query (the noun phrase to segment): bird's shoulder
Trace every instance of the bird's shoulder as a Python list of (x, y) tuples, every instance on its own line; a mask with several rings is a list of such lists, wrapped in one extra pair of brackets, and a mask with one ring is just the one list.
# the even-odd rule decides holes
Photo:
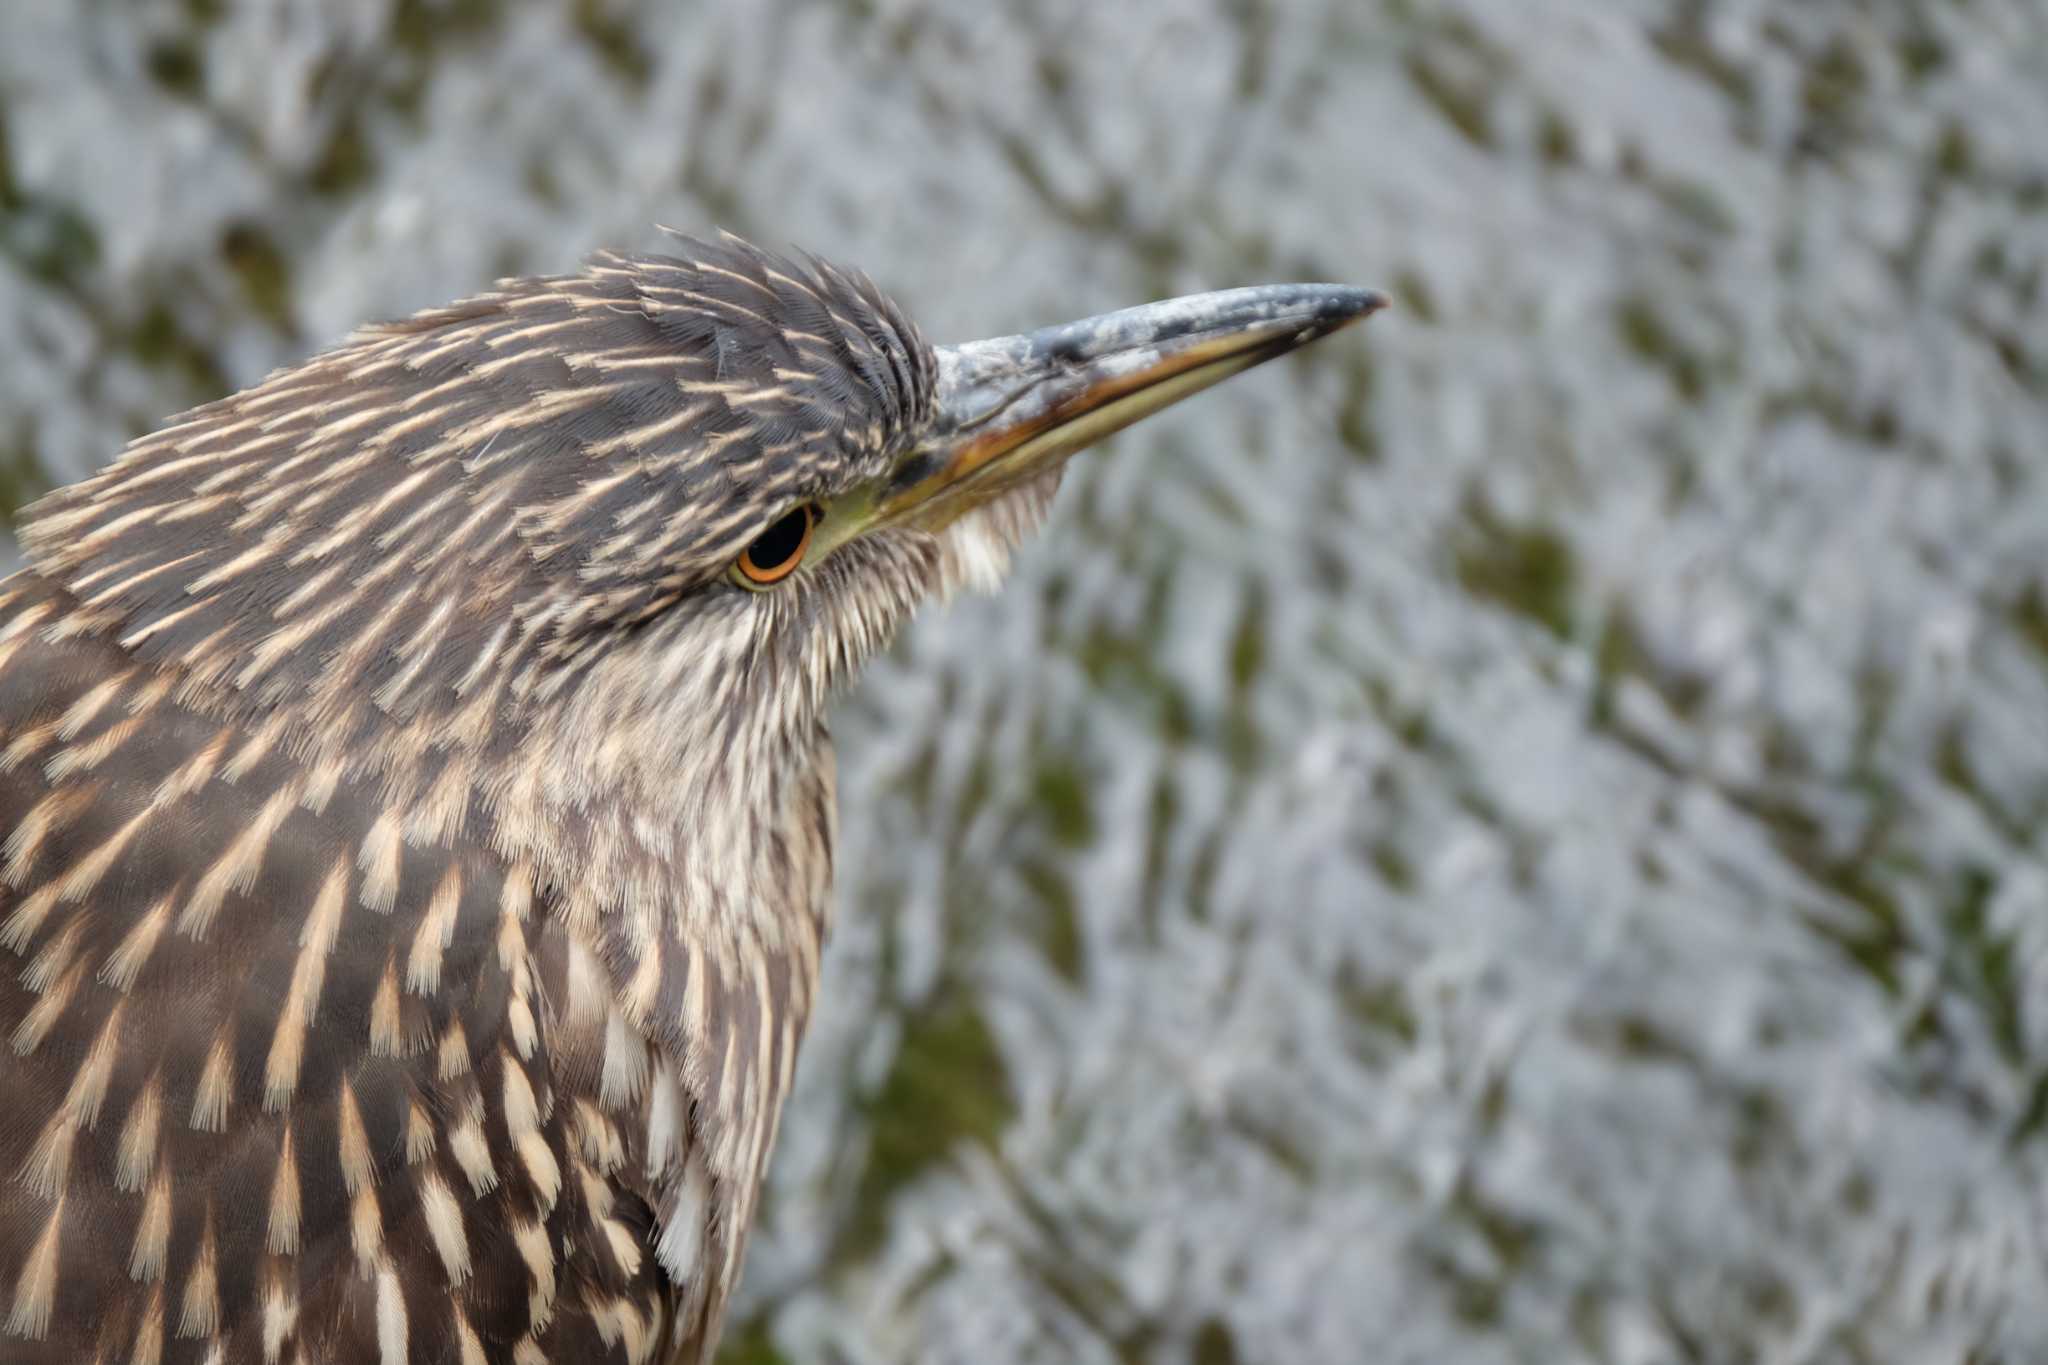
[(657, 1255), (656, 1212), (711, 1193), (689, 1139), (690, 1106), (679, 1071), (652, 1042), (620, 1028), (597, 956), (553, 914), (534, 869), (476, 839), (408, 842), (376, 784), (248, 719), (222, 718), (185, 692), (178, 673), (140, 663), (112, 639), (67, 625), (81, 617), (77, 599), (27, 573), (0, 584), (0, 1096), (0, 1358), (23, 1365), (82, 1360), (618, 1361), (655, 1359), (680, 1307), (705, 1308), (706, 1293), (680, 1295)]

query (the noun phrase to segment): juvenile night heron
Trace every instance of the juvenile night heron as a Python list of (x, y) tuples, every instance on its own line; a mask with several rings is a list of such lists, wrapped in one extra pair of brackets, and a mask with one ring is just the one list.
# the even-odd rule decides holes
[(533, 280), (381, 327), (136, 441), (112, 467), (37, 504), (23, 532), (29, 565), (0, 589), (0, 1118), (0, 1359), (8, 1364), (697, 1362), (714, 1346), (813, 996), (827, 924), (835, 813), (825, 700), (929, 595), (1000, 578), (1014, 543), (1040, 520), (1068, 454), (1151, 411), (1371, 313), (1379, 295), (1325, 284), (1235, 290), (1132, 309), (1038, 332), (934, 351), (864, 277), (723, 240), (662, 257), (600, 256), (577, 276)]

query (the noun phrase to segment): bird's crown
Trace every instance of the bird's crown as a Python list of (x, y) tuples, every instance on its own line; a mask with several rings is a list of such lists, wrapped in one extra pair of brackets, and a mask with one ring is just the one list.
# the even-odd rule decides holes
[(644, 623), (719, 578), (747, 544), (787, 510), (874, 476), (932, 410), (935, 360), (917, 331), (867, 279), (814, 259), (793, 262), (729, 237), (656, 256), (597, 255), (578, 275), (504, 282), (492, 293), (358, 332), (335, 349), (173, 421), (94, 477), (53, 494), (30, 512), (22, 538), (34, 567), (74, 591), (95, 621), (146, 661), (175, 663), (255, 708), (343, 685), (397, 716), (577, 655), (597, 632)]

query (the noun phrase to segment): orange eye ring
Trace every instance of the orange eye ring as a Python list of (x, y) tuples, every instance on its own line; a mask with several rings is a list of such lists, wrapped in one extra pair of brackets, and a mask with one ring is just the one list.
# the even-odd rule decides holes
[(812, 504), (802, 504), (771, 523), (735, 561), (736, 576), (745, 585), (751, 587), (769, 587), (788, 577), (801, 564), (819, 517), (818, 509)]

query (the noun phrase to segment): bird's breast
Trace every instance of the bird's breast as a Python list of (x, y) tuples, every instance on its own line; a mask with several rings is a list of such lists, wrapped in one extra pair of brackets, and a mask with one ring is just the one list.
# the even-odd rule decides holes
[[(25, 573), (0, 585), (0, 1069), (0, 1359), (34, 1365), (93, 1358), (239, 1362), (272, 1359), (644, 1362), (695, 1360), (716, 1337), (817, 985), (831, 853), (831, 760), (822, 735), (767, 784), (774, 810), (693, 825), (659, 804), (588, 792), (573, 820), (455, 786), (450, 763), (385, 774), (357, 772), (284, 727), (215, 709), (177, 671), (140, 662), (90, 625), (71, 595)], [(739, 860), (749, 875), (710, 894), (691, 872)]]

